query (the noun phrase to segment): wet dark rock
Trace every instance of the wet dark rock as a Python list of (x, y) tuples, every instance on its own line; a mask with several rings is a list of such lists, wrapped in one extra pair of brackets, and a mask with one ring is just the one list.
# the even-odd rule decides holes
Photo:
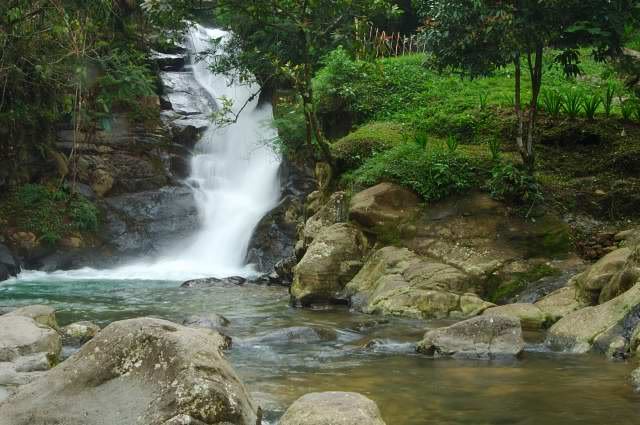
[(182, 288), (206, 288), (220, 286), (224, 287), (227, 286), (237, 286), (245, 284), (248, 280), (246, 278), (238, 276), (222, 278), (206, 278), (190, 280), (183, 283), (181, 285)]
[(217, 329), (227, 327), (231, 322), (225, 317), (221, 315), (214, 313), (206, 313), (206, 314), (191, 316), (183, 320), (183, 325), (192, 327), (196, 327), (212, 329), (217, 330)]
[(183, 240), (194, 232), (198, 226), (198, 216), (194, 198), (191, 190), (186, 187), (166, 187), (159, 190), (124, 195), (106, 199), (105, 204), (107, 212), (105, 229), (102, 235), (108, 245), (113, 247), (119, 253), (135, 255), (153, 254), (168, 247), (176, 240)]
[[(264, 273), (271, 273), (278, 262), (293, 256), (297, 239), (297, 228), (302, 219), (302, 213), (304, 201), (307, 195), (315, 189), (315, 182), (312, 169), (304, 164), (295, 164), (284, 160), (280, 170), (280, 179), (283, 190), (281, 203), (265, 216), (256, 227), (248, 248), (247, 262), (255, 265), (257, 270)], [(288, 276), (280, 276), (287, 281)]]
[(297, 264), (297, 260), (295, 256), (289, 256), (291, 257), (284, 258), (276, 263), (274, 267), (276, 275), (278, 276), (283, 283), (291, 283), (293, 279), (294, 272), (294, 268)]
[(555, 291), (566, 286), (570, 279), (580, 271), (574, 268), (562, 272), (561, 274), (542, 278), (539, 280), (531, 283), (521, 292), (512, 297), (507, 300), (507, 304), (516, 303), (534, 303)]
[(286, 328), (280, 329), (261, 335), (250, 338), (243, 339), (240, 344), (263, 344), (267, 345), (297, 343), (311, 343), (334, 340), (338, 337), (335, 329), (300, 326)]
[(247, 262), (254, 264), (257, 270), (264, 273), (269, 273), (273, 271), (276, 264), (284, 258), (288, 258), (293, 256), (293, 251), (297, 237), (297, 215), (296, 211), (300, 211), (300, 204), (295, 198), (288, 196), (283, 199), (278, 206), (263, 217), (256, 227), (250, 243), (247, 255)]
[(163, 53), (152, 51), (151, 58), (158, 66), (162, 71), (178, 71), (183, 68), (185, 64), (187, 59), (186, 55), (177, 53)]
[(21, 270), (20, 264), (18, 260), (4, 244), (0, 244), (0, 281), (5, 280), (12, 276), (16, 276)]

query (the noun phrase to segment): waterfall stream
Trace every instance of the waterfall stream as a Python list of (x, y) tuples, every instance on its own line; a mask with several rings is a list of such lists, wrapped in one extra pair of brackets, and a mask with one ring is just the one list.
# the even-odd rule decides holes
[[(232, 103), (231, 110), (237, 118), (232, 124), (220, 126), (211, 125), (198, 142), (191, 159), (191, 173), (187, 182), (193, 191), (200, 220), (200, 227), (196, 234), (187, 240), (173, 242), (173, 248), (161, 253), (153, 261), (139, 260), (114, 269), (98, 270), (87, 268), (69, 271), (59, 271), (46, 274), (49, 278), (72, 279), (106, 279), (183, 280), (205, 277), (247, 276), (253, 273), (251, 266), (245, 264), (246, 251), (255, 228), (263, 216), (277, 205), (280, 195), (280, 184), (278, 174), (280, 159), (267, 142), (277, 135), (271, 126), (272, 114), (271, 104), (258, 105), (259, 85), (248, 82), (240, 83), (226, 76), (212, 73), (209, 67), (211, 58), (197, 59), (198, 54), (211, 48), (213, 39), (220, 39), (222, 49), (229, 34), (224, 31), (194, 25), (185, 40), (190, 51), (191, 67), (196, 85), (192, 93), (206, 91), (213, 110), (222, 108), (222, 99), (229, 99)], [(24, 271), (19, 278), (28, 279), (44, 275), (44, 272)]]

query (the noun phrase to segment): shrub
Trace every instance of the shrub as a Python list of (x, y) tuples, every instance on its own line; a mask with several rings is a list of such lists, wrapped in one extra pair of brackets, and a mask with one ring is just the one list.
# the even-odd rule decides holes
[(374, 156), (368, 160), (359, 168), (353, 172), (344, 176), (343, 181), (348, 184), (363, 187), (371, 186), (384, 181), (392, 181), (412, 189), (428, 201), (438, 200), (470, 188), (472, 183), (472, 176), (470, 164), (466, 158), (441, 147), (430, 146), (426, 150), (414, 143), (403, 143), (385, 152)]
[(356, 130), (345, 137), (335, 142), (332, 146), (332, 151), (337, 164), (340, 170), (351, 170), (359, 167), (368, 159), (377, 154), (386, 151), (396, 145), (401, 144), (404, 138), (403, 126), (397, 123), (381, 122), (375, 122), (366, 125)]
[(97, 230), (99, 223), (99, 215), (97, 207), (85, 198), (77, 194), (73, 195), (66, 189), (61, 189), (38, 184), (26, 184), (10, 194), (0, 213), (7, 221), (20, 230), (32, 232), (42, 241), (49, 244), (54, 244), (70, 233), (75, 231), (88, 232), (93, 232)]
[(489, 180), (489, 189), (493, 198), (513, 203), (523, 203), (532, 204), (536, 202), (542, 201), (542, 195), (540, 187), (534, 177), (512, 164), (507, 162), (497, 162), (493, 167), (491, 171), (491, 176)]
[(286, 159), (293, 159), (302, 153), (306, 152), (305, 146), (306, 142), (306, 123), (302, 108), (298, 103), (283, 103), (278, 105), (277, 114), (273, 121), (273, 125), (276, 129), (278, 134), (274, 139), (267, 141), (272, 149)]

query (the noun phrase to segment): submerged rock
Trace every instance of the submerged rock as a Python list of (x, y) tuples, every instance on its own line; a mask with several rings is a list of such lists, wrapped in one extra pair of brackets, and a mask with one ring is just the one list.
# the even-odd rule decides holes
[(345, 223), (338, 223), (324, 229), (317, 236), (309, 247), (302, 259), (294, 269), (294, 279), (290, 291), (293, 302), (303, 306), (307, 306), (318, 303), (330, 303), (339, 300), (339, 295), (344, 287), (355, 275), (361, 267), (361, 259), (364, 254), (367, 244), (365, 237), (355, 226)]
[(100, 330), (100, 326), (88, 321), (80, 321), (64, 326), (61, 330), (63, 341), (66, 344), (74, 346), (79, 346), (85, 343), (97, 335)]
[(429, 259), (421, 257), (406, 248), (386, 247), (375, 252), (360, 271), (345, 287), (341, 297), (349, 299), (353, 307), (366, 313), (396, 315), (420, 318), (471, 317), (494, 305), (481, 300), (476, 294), (467, 293), (475, 284), (474, 278), (451, 266)]
[(499, 317), (480, 316), (457, 323), (451, 326), (428, 331), (423, 340), (418, 343), (417, 348), (418, 352), (432, 356), (441, 357), (452, 357), (462, 359), (480, 359), (485, 360), (490, 359), (516, 357), (520, 355), (525, 347), (520, 322), (517, 318), (497, 316)]
[(190, 280), (183, 283), (181, 285), (182, 288), (206, 288), (219, 286), (223, 287), (228, 286), (239, 286), (244, 284), (248, 281), (246, 278), (238, 276), (232, 276), (234, 277), (220, 278), (206, 278)]
[(186, 326), (202, 328), (217, 330), (221, 328), (227, 327), (231, 322), (225, 317), (216, 313), (207, 313), (201, 315), (191, 316), (183, 320), (182, 324)]
[(280, 329), (261, 335), (244, 339), (240, 343), (244, 345), (249, 344), (264, 344), (269, 345), (278, 344), (301, 343), (310, 343), (335, 340), (337, 336), (336, 330), (325, 328), (317, 328), (305, 326), (298, 326)]
[(0, 425), (41, 425), (55, 423), (70, 425), (145, 424), (180, 423), (181, 418), (188, 418), (208, 424), (256, 425), (258, 412), (247, 391), (223, 356), (221, 348), (225, 341), (216, 332), (185, 327), (159, 319), (142, 318), (112, 323), (70, 358), (38, 379), (22, 387), (7, 401), (0, 405)]
[(608, 352), (611, 344), (618, 344), (621, 336), (629, 344), (633, 331), (640, 321), (640, 284), (637, 284), (627, 292), (601, 305), (583, 308), (568, 314), (551, 327), (547, 335), (546, 344), (554, 350), (578, 353), (584, 353), (593, 349), (603, 353)]
[(373, 401), (358, 393), (346, 392), (325, 392), (306, 394), (294, 402), (287, 410), (281, 419), (278, 425), (384, 425), (379, 409)]

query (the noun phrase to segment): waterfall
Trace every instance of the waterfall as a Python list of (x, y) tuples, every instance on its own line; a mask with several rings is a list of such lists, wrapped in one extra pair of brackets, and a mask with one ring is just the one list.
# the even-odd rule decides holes
[[(279, 167), (280, 159), (266, 141), (273, 139), (277, 134), (270, 124), (273, 118), (271, 104), (258, 105), (259, 86), (254, 83), (240, 83), (225, 76), (211, 73), (207, 60), (199, 61), (195, 59), (199, 52), (211, 49), (211, 39), (227, 39), (229, 34), (224, 31), (195, 25), (190, 31), (187, 38), (192, 60), (191, 68), (196, 82), (220, 108), (223, 96), (232, 101), (232, 110), (237, 116), (237, 121), (226, 126), (217, 127), (212, 124), (198, 143), (191, 159), (191, 174), (187, 181), (193, 191), (200, 219), (200, 230), (187, 241), (175, 241), (174, 248), (160, 254), (154, 261), (137, 261), (121, 267), (107, 270), (84, 269), (69, 271), (61, 271), (45, 274), (49, 278), (74, 279), (116, 279), (184, 280), (205, 277), (249, 276), (254, 272), (245, 262), (248, 246), (254, 230), (263, 216), (277, 205), (280, 197)], [(25, 272), (19, 277), (27, 279), (43, 275), (44, 272)]]
[[(233, 112), (238, 118), (236, 122), (221, 128), (211, 126), (204, 134), (191, 161), (191, 175), (189, 181), (193, 183), (196, 200), (203, 227), (190, 245), (177, 257), (197, 270), (216, 276), (242, 273), (246, 253), (254, 228), (265, 214), (277, 205), (280, 195), (280, 188), (278, 176), (279, 160), (264, 141), (275, 137), (275, 131), (269, 125), (272, 118), (271, 105), (258, 105), (257, 94), (260, 88), (255, 84), (239, 84), (222, 75), (212, 74), (208, 64), (205, 60), (193, 62), (194, 77), (213, 99), (227, 98), (231, 100)], [(191, 31), (190, 39), (192, 56), (211, 47), (210, 39), (225, 39), (229, 36), (224, 31), (196, 26)]]

